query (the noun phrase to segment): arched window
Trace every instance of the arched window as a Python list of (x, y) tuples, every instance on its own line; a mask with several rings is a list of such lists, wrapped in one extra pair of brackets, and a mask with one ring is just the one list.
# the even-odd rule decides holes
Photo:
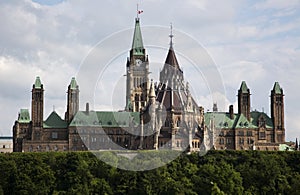
[(180, 118), (178, 118), (176, 124), (178, 128), (180, 125)]
[(139, 101), (139, 95), (137, 94), (135, 94), (135, 101)]

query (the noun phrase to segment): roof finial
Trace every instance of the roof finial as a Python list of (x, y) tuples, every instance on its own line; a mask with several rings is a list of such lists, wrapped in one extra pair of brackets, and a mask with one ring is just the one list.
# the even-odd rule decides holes
[(55, 105), (53, 105), (53, 112), (55, 112)]
[(173, 39), (174, 35), (173, 34), (173, 30), (172, 23), (170, 23), (170, 36), (169, 34), (170, 40), (170, 48), (174, 47), (173, 46)]

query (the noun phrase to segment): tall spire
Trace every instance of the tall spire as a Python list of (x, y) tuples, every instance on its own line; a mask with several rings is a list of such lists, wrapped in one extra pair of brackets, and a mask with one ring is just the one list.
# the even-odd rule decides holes
[(132, 46), (133, 54), (136, 55), (144, 55), (145, 53), (145, 51), (143, 45), (142, 35), (140, 27), (140, 19), (137, 17), (135, 20), (135, 28), (134, 33)]
[(174, 34), (173, 36), (173, 31), (172, 22), (170, 26), (170, 31), (171, 31), (169, 36), (170, 38), (170, 47), (168, 52), (167, 57), (165, 61), (165, 64), (169, 65), (181, 71), (182, 73), (182, 70), (181, 70), (178, 62), (176, 56), (175, 52), (173, 48), (173, 40)]

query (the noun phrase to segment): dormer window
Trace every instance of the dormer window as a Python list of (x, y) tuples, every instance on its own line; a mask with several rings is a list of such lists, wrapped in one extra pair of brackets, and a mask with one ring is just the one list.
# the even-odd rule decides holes
[(260, 117), (258, 122), (258, 126), (261, 127), (265, 127), (266, 126), (266, 122), (264, 118), (262, 117)]

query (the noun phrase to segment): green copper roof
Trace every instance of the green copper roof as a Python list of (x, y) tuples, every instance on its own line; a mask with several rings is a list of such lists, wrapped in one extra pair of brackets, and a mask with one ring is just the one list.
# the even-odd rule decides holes
[(132, 125), (136, 126), (140, 124), (140, 113), (138, 112), (116, 112), (96, 111), (91, 111), (88, 113), (84, 111), (79, 111), (75, 116), (72, 121), (70, 125), (71, 126), (88, 126), (109, 127), (128, 127)]
[(252, 122), (254, 126), (255, 124), (255, 127), (259, 127), (257, 126), (258, 124), (259, 117), (263, 117), (265, 120), (266, 124), (266, 128), (273, 128), (273, 124), (272, 119), (265, 113), (256, 111), (252, 111), (254, 112), (251, 112), (251, 118), (253, 119)]
[(282, 94), (282, 89), (279, 84), (278, 82), (275, 82), (273, 89), (276, 95), (277, 94)]
[(135, 27), (134, 33), (132, 47), (134, 56), (135, 55), (144, 55), (144, 50), (142, 36), (140, 27), (139, 18), (136, 18)]
[(210, 120), (213, 119), (214, 119), (214, 123), (216, 128), (230, 129), (235, 128), (236, 124), (236, 120), (237, 122), (239, 118), (239, 115), (238, 114), (234, 114), (234, 118), (232, 120), (229, 113), (219, 112), (212, 112), (210, 113), (205, 113), (205, 121), (206, 125), (210, 125)]
[(19, 113), (18, 120), (18, 122), (23, 123), (29, 123), (30, 121), (30, 117), (28, 109), (21, 109)]
[(41, 81), (39, 76), (37, 76), (35, 81), (34, 88), (37, 89), (41, 89), (42, 86)]
[(44, 121), (43, 127), (46, 128), (67, 128), (68, 124), (63, 120), (61, 118), (55, 111), (53, 111), (46, 120), (47, 121)]
[(248, 88), (245, 81), (242, 81), (242, 83), (240, 89), (242, 92), (243, 93), (248, 93)]
[(262, 112), (255, 111), (251, 112), (251, 121), (248, 121), (246, 117), (242, 114), (234, 114), (234, 115), (233, 119), (230, 118), (230, 114), (229, 113), (219, 112), (211, 112), (205, 113), (205, 122), (208, 127), (210, 124), (211, 119), (214, 119), (214, 123), (216, 128), (228, 129), (247, 128), (258, 128), (258, 123), (259, 117), (263, 117), (265, 119), (266, 123), (266, 128), (273, 128), (273, 126), (272, 119), (266, 114)]
[(77, 83), (75, 79), (75, 77), (74, 78), (73, 76), (70, 84), (70, 88), (73, 89), (77, 89)]

